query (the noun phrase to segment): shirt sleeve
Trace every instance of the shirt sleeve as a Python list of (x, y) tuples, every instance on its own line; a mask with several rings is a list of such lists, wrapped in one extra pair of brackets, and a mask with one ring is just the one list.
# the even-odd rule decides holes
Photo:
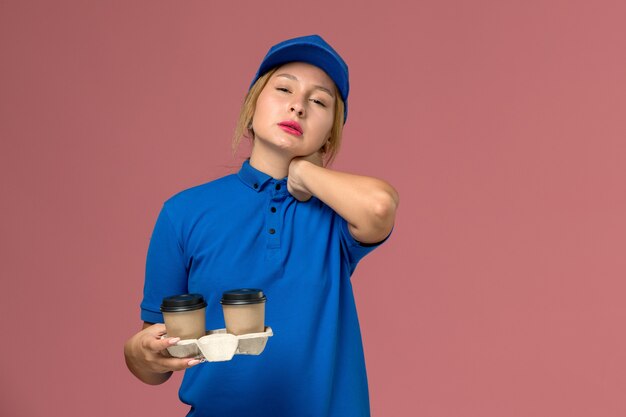
[(348, 222), (337, 214), (336, 219), (340, 224), (339, 225), (341, 232), (341, 238), (353, 271), (361, 259), (385, 242), (391, 234), (391, 231), (388, 236), (380, 242), (368, 244), (357, 241), (351, 234), (348, 227)]
[(187, 293), (188, 272), (185, 265), (183, 247), (178, 238), (168, 212), (166, 204), (164, 204), (159, 215), (151, 237), (147, 255), (143, 299), (141, 303), (141, 319), (146, 322), (157, 323), (163, 323), (163, 317), (160, 308), (163, 297)]

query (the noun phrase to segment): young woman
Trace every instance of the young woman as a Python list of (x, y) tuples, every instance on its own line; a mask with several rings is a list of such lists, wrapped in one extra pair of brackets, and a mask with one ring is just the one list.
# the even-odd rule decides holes
[[(348, 69), (342, 58), (320, 36), (312, 35), (283, 41), (270, 49), (254, 78), (241, 112), (233, 146), (245, 135), (252, 140), (252, 153), (239, 172), (175, 194), (164, 203), (150, 242), (141, 312), (144, 328), (125, 343), (126, 363), (133, 374), (146, 384), (163, 384), (174, 371), (186, 370), (179, 394), (182, 401), (191, 406), (189, 416), (369, 416), (368, 387), (360, 331), (350, 278), (360, 260), (388, 237), (393, 227), (399, 197), (391, 185), (379, 179), (340, 172), (326, 168), (339, 149), (343, 125), (346, 121), (349, 86)], [(199, 364), (197, 360), (170, 358), (164, 350), (178, 339), (159, 339), (166, 331), (159, 308), (164, 296), (200, 292), (207, 301), (207, 329), (224, 328), (220, 299), (223, 291), (234, 288), (261, 288), (267, 296), (265, 323), (275, 332), (261, 356), (236, 356), (230, 361)]]

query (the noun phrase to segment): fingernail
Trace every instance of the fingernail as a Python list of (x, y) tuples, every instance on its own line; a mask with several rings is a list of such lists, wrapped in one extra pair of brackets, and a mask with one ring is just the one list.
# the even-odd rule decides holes
[(174, 344), (176, 344), (179, 340), (180, 342), (180, 338), (178, 337), (173, 338), (169, 339), (169, 343), (173, 345)]
[(193, 360), (192, 360), (188, 362), (188, 366), (193, 366), (198, 364), (202, 361), (195, 359)]

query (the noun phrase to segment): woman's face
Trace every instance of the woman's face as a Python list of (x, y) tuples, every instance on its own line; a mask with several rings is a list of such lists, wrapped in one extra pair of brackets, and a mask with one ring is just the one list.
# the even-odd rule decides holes
[(273, 147), (288, 153), (290, 157), (307, 156), (317, 152), (329, 139), (333, 125), (335, 108), (335, 88), (332, 80), (321, 68), (302, 62), (292, 62), (279, 67), (272, 75), (258, 97), (253, 118), (253, 126), (255, 142), (254, 146)]

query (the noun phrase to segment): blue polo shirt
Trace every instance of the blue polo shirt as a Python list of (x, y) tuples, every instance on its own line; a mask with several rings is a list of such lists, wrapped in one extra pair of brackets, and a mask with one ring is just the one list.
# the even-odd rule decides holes
[(286, 179), (277, 180), (255, 169), (246, 161), (239, 172), (178, 193), (165, 202), (157, 220), (149, 245), (141, 317), (145, 322), (163, 323), (160, 305), (164, 296), (187, 293), (202, 293), (207, 301), (206, 319), (207, 329), (225, 328), (219, 299), (225, 290), (237, 288), (261, 288), (267, 296), (266, 323), (275, 333), (260, 356), (236, 355), (231, 361), (203, 363), (186, 370), (179, 392), (180, 399), (191, 406), (188, 416), (269, 416), (273, 417), (288, 416), (369, 416), (368, 386), (360, 331), (350, 278), (358, 262), (378, 245), (362, 245), (350, 235), (346, 221), (316, 197), (301, 203), (288, 193)]

